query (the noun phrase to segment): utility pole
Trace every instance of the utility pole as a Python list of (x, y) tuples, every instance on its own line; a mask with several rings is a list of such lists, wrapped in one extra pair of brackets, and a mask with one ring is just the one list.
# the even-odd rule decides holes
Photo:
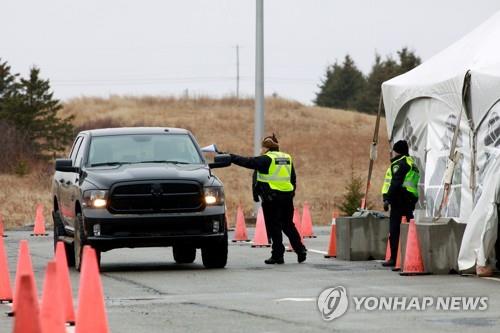
[[(264, 132), (264, 56), (264, 11), (263, 0), (256, 0), (256, 52), (255, 75), (255, 105), (254, 128), (254, 156), (258, 156), (260, 154), (261, 146), (261, 142)], [(261, 203), (255, 203), (254, 208), (254, 215), (256, 216)]]
[(239, 99), (239, 83), (240, 79), (239, 58), (239, 45), (236, 45), (236, 98)]
[(255, 78), (255, 111), (254, 142), (254, 155), (257, 156), (260, 154), (261, 145), (261, 141), (263, 137), (264, 129), (264, 54), (264, 15), (263, 0), (256, 0), (256, 60), (255, 71), (256, 69)]

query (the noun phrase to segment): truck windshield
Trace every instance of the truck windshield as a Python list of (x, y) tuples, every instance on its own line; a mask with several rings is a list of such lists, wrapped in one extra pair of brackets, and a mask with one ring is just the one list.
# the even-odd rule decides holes
[(188, 134), (141, 134), (139, 135), (123, 135), (101, 136), (93, 137), (91, 142), (87, 165), (91, 166), (110, 165), (128, 164), (135, 163), (165, 163), (188, 164), (199, 164), (203, 163), (199, 153), (194, 143)]

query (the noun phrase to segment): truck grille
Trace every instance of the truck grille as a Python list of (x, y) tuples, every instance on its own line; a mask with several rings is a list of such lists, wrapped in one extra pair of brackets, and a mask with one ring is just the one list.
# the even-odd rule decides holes
[(199, 211), (204, 208), (204, 202), (201, 187), (197, 182), (153, 182), (117, 184), (111, 190), (109, 209), (111, 213), (151, 213), (174, 212), (190, 212)]

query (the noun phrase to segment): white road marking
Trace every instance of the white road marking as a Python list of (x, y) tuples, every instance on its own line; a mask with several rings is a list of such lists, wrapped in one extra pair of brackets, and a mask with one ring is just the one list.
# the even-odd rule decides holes
[(308, 252), (311, 252), (319, 254), (327, 255), (327, 252), (326, 251), (322, 251), (313, 249), (307, 249)]
[(481, 278), (490, 280), (499, 281), (500, 283), (500, 278), (494, 277), (483, 277)]
[(316, 298), (283, 298), (281, 299), (277, 299), (274, 301), (280, 302), (285, 301), (302, 302), (307, 302), (316, 301)]

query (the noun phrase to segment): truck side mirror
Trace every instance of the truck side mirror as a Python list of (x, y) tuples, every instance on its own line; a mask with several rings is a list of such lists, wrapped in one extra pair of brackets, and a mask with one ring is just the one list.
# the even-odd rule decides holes
[(228, 154), (219, 154), (214, 157), (214, 161), (213, 163), (209, 163), (209, 167), (212, 168), (221, 168), (226, 167), (231, 165), (231, 156)]
[(65, 172), (72, 172), (74, 173), (79, 172), (79, 168), (74, 166), (73, 167), (72, 160), (70, 159), (56, 159), (55, 164), (55, 169), (56, 171)]

